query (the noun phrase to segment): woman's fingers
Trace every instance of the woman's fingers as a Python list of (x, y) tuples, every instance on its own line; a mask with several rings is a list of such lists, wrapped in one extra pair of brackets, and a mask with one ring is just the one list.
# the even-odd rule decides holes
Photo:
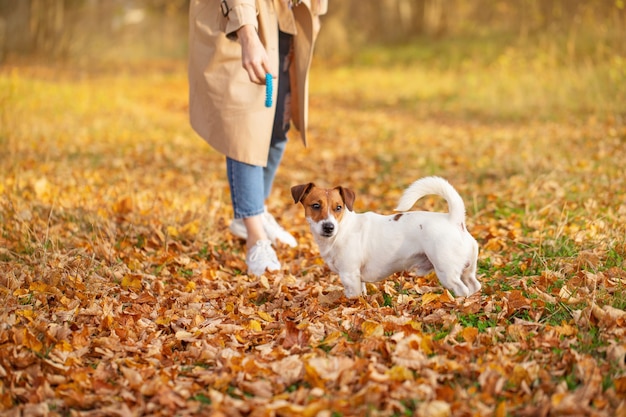
[(265, 73), (272, 73), (269, 64), (267, 53), (256, 32), (255, 28), (250, 25), (245, 25), (237, 31), (242, 48), (242, 65), (248, 74), (250, 81), (254, 83), (261, 84), (265, 84)]

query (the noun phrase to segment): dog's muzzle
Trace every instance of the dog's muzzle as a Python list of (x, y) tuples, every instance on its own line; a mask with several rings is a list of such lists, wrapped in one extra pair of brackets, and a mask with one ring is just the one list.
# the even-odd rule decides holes
[(335, 226), (333, 223), (329, 222), (324, 222), (322, 225), (321, 229), (322, 233), (322, 236), (327, 237), (332, 237), (335, 231)]

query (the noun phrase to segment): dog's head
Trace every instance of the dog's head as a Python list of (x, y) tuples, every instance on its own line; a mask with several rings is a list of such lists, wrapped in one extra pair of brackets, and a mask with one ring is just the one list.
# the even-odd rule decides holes
[(312, 233), (322, 237), (330, 238), (336, 235), (339, 224), (344, 215), (346, 209), (352, 211), (355, 198), (355, 193), (351, 190), (340, 186), (330, 189), (326, 189), (317, 187), (312, 183), (293, 186), (291, 189), (292, 196), (296, 204), (301, 203), (305, 210), (305, 216), (310, 225)]

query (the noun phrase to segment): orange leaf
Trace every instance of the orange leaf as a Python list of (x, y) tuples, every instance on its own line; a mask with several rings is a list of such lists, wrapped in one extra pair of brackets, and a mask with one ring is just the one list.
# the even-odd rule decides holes
[(505, 401), (501, 401), (496, 408), (494, 415), (494, 417), (506, 417), (507, 415), (507, 410), (506, 403)]
[(380, 337), (384, 335), (384, 329), (382, 325), (378, 323), (371, 321), (364, 321), (361, 326), (361, 331), (362, 329), (364, 337)]
[(36, 352), (41, 352), (42, 348), (43, 350), (43, 345), (41, 341), (35, 336), (26, 329), (23, 330), (24, 334), (24, 337), (23, 342), (26, 347)]
[(476, 338), (478, 334), (478, 329), (474, 327), (465, 327), (462, 332), (462, 336), (464, 340), (470, 343), (470, 344), (473, 343)]

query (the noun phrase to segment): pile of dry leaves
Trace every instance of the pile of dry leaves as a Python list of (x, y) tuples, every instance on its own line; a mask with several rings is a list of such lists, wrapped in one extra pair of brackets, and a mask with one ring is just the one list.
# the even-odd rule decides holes
[[(461, 118), (425, 117), (418, 120), (411, 111), (383, 107), (361, 109), (354, 103), (312, 95), (312, 146), (306, 150), (292, 140), (269, 205), (272, 212), (298, 239), (298, 248), (278, 248), (283, 270), (257, 278), (246, 276), (242, 242), (229, 235), (230, 206), (223, 161), (187, 129), (183, 77), (52, 82), (33, 77), (3, 74), (15, 93), (8, 98), (0, 161), (0, 408), (9, 416), (130, 416), (139, 415), (318, 416), (554, 416), (559, 415), (626, 416), (626, 236), (625, 127), (614, 121), (587, 120), (580, 123), (482, 123)], [(421, 277), (405, 272), (368, 288), (368, 296), (346, 300), (339, 280), (321, 261), (299, 207), (291, 203), (288, 188), (303, 181), (349, 186), (357, 191), (357, 211), (390, 212), (403, 188), (422, 175), (446, 176), (460, 191), (468, 208), (468, 228), (480, 243), (479, 276), (484, 290), (468, 298), (456, 298), (440, 286), (435, 275)], [(417, 203), (416, 209), (446, 210), (436, 198)], [(73, 103), (60, 115), (58, 103)], [(171, 91), (155, 98), (154, 90)]]

